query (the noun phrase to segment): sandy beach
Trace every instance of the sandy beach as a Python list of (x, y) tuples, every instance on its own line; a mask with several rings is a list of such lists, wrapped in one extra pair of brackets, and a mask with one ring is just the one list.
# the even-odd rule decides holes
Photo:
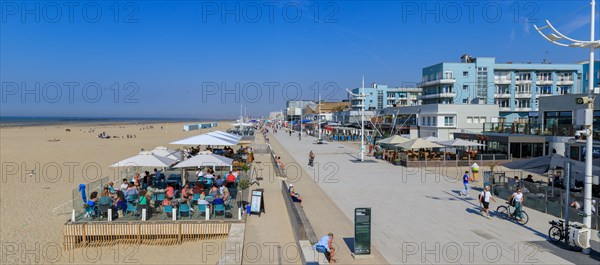
[[(3, 264), (26, 264), (34, 263), (79, 264), (86, 263), (105, 264), (122, 263), (155, 264), (165, 263), (178, 264), (216, 264), (220, 257), (218, 250), (225, 240), (203, 241), (168, 247), (154, 246), (136, 246), (118, 245), (109, 247), (80, 249), (70, 252), (63, 252), (63, 224), (69, 219), (72, 206), (73, 191), (81, 183), (87, 183), (107, 176), (113, 179), (119, 179), (119, 173), (108, 166), (120, 160), (138, 154), (141, 149), (150, 150), (158, 146), (166, 146), (172, 148), (180, 148), (184, 146), (167, 145), (172, 141), (210, 131), (228, 129), (230, 122), (220, 122), (217, 128), (183, 132), (183, 122), (177, 123), (95, 125), (91, 124), (18, 127), (0, 128), (0, 158), (1, 162), (0, 207), (1, 255)], [(101, 139), (96, 136), (103, 132), (120, 138)], [(126, 138), (127, 134), (135, 135), (135, 138)]]

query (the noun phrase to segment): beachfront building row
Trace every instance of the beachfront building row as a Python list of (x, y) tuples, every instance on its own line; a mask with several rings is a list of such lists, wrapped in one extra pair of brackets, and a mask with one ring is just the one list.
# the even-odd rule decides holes
[[(454, 138), (477, 141), (486, 145), (486, 149), (492, 149), (507, 154), (513, 158), (537, 157), (552, 154), (558, 154), (579, 161), (585, 161), (585, 140), (575, 138), (575, 132), (583, 128), (577, 125), (578, 111), (586, 107), (586, 105), (576, 103), (575, 99), (585, 94), (577, 94), (575, 95), (559, 95), (540, 98), (538, 116), (527, 121), (502, 122), (485, 122), (482, 133), (467, 132), (455, 133)], [(600, 159), (600, 112), (600, 102), (596, 101), (593, 114), (594, 131), (593, 158)]]
[(498, 63), (491, 57), (482, 57), (474, 58), (467, 55), (463, 55), (460, 62), (445, 62), (422, 68), (422, 94), (419, 99), (425, 104), (495, 104), (499, 106), (501, 118), (508, 122), (519, 119), (528, 119), (529, 113), (537, 111), (540, 97), (557, 95), (580, 94), (583, 89), (581, 85), (584, 68), (584, 64), (564, 64)]
[(499, 112), (499, 107), (494, 104), (460, 105), (461, 104), (427, 104), (427, 105), (385, 108), (382, 113), (384, 121), (380, 126), (386, 134), (395, 134), (404, 135), (411, 139), (428, 137), (432, 136), (444, 140), (449, 140), (454, 139), (454, 134), (460, 132), (468, 132), (479, 133), (483, 131), (484, 123), (489, 122), (498, 122)]
[(315, 107), (317, 103), (312, 100), (288, 100), (286, 103), (286, 107), (283, 114), (286, 121), (299, 121), (306, 110), (307, 106)]
[(363, 100), (358, 96), (356, 96), (361, 94), (363, 88), (354, 88), (350, 91), (354, 94), (354, 96), (349, 94), (351, 109), (358, 112), (361, 109), (379, 112), (385, 108), (389, 107), (412, 106), (421, 104), (419, 97), (421, 94), (421, 88), (415, 87), (389, 87), (385, 85), (374, 84), (369, 87), (364, 88), (365, 97), (363, 106)]

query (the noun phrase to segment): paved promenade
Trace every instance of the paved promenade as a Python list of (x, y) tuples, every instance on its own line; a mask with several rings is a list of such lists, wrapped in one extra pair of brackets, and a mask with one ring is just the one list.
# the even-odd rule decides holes
[[(267, 154), (256, 154), (254, 163), (258, 166), (255, 167), (259, 176), (263, 176), (264, 180), (260, 182), (260, 186), (252, 185), (249, 190), (260, 188), (264, 189), (264, 198), (265, 212), (259, 216), (255, 215), (248, 216), (246, 224), (244, 243), (243, 264), (301, 264), (300, 254), (295, 240), (293, 234), (282, 196), (279, 179), (275, 178), (270, 181), (267, 179), (268, 172), (272, 172), (270, 156)], [(264, 144), (264, 140), (262, 136), (256, 136), (256, 144)]]
[[(478, 191), (471, 191), (471, 199), (459, 195), (461, 189), (460, 172), (464, 169), (444, 168), (436, 170), (405, 169), (371, 157), (365, 157), (370, 162), (356, 163), (358, 149), (338, 143), (314, 144), (315, 138), (304, 136), (299, 142), (297, 134), (290, 136), (281, 131), (272, 137), (271, 143), (277, 152), (279, 144), (283, 145), (292, 159), (282, 156), (283, 162), (287, 163), (288, 182), (296, 182), (297, 191), (304, 196), (306, 212), (314, 228), (320, 236), (339, 224), (346, 227), (341, 238), (335, 238), (341, 250), (339, 260), (352, 260), (349, 256), (353, 232), (347, 226), (352, 227), (354, 208), (359, 207), (371, 207), (373, 215), (372, 243), (388, 263), (451, 263), (472, 264), (491, 263), (500, 264), (527, 263), (550, 264), (596, 264), (599, 262), (577, 252), (559, 253), (554, 246), (547, 246), (545, 236), (549, 227), (548, 222), (555, 217), (532, 210), (527, 211), (530, 217), (529, 223), (525, 226), (497, 218), (488, 219), (479, 215), (479, 204), (477, 200)], [(346, 219), (318, 218), (323, 215), (322, 209), (312, 210), (310, 204), (318, 202), (324, 198), (310, 196), (315, 183), (337, 205), (328, 210), (333, 212), (341, 211)], [(315, 168), (308, 167), (308, 154), (311, 149), (316, 154)], [(492, 203), (490, 208), (494, 209), (505, 201), (497, 198), (497, 203)]]

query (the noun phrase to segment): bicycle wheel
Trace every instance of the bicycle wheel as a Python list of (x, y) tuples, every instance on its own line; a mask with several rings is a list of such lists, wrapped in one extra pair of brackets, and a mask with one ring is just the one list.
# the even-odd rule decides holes
[(508, 208), (505, 206), (499, 206), (496, 211), (497, 214), (500, 218), (504, 219), (508, 219), (510, 215), (509, 214)]
[(526, 212), (525, 211), (521, 211), (520, 213), (521, 217), (516, 217), (517, 222), (522, 225), (524, 225), (528, 222), (529, 218)]
[(555, 242), (557, 242), (561, 240), (562, 238), (562, 230), (560, 227), (556, 226), (553, 226), (549, 229), (548, 234), (550, 241)]

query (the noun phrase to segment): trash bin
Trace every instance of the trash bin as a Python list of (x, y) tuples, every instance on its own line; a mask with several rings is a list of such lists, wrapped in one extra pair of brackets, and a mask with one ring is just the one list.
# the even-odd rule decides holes
[(251, 205), (247, 205), (246, 208), (247, 215), (250, 215), (251, 213)]

